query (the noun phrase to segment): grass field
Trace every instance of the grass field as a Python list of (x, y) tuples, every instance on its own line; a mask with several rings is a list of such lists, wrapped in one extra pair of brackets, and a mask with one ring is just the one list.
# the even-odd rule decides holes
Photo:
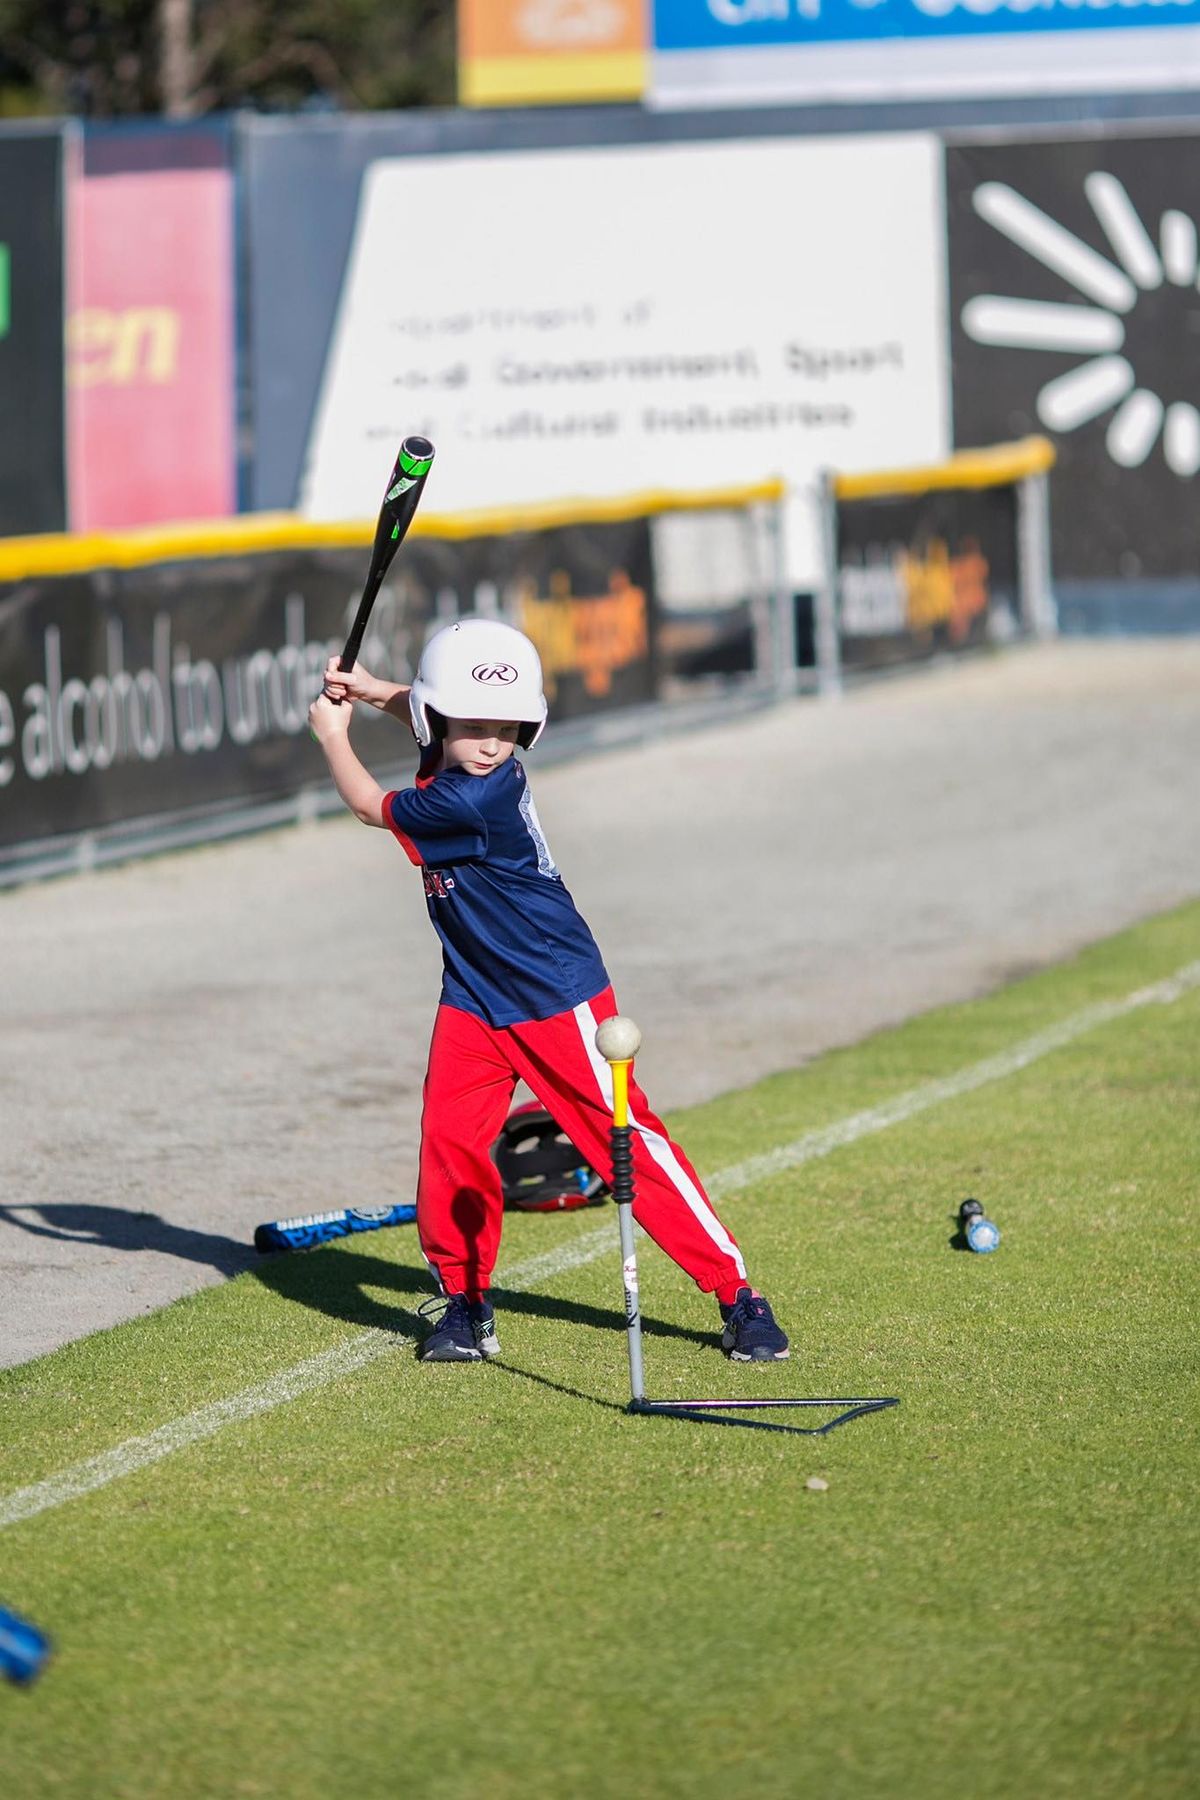
[[(1184, 1796), (1200, 1787), (1196, 1193), (1200, 1182), (1200, 987), (1183, 982), (1001, 1075), (764, 1176), (720, 1202), (794, 1340), (790, 1365), (731, 1370), (715, 1346), (713, 1307), (647, 1245), (641, 1261), (651, 1390), (899, 1395), (901, 1405), (818, 1436), (629, 1417), (619, 1272), (609, 1212), (509, 1220), (500, 1365), (422, 1368), (410, 1347), (427, 1284), (412, 1232), (396, 1231), (286, 1259), (0, 1377), (0, 1597), (52, 1632), (58, 1655), (34, 1688), (0, 1690), (5, 1796), (277, 1796), (363, 1800), (463, 1788), (493, 1795)], [(979, 1063), (1200, 960), (1200, 907), (1187, 907), (982, 1001), (944, 1010), (672, 1120), (700, 1169), (714, 1175)], [(999, 1253), (979, 1258), (950, 1247), (955, 1207), (976, 1194), (1004, 1232)], [(68, 1499), (64, 1472), (108, 1454), (90, 1491)], [(36, 1509), (14, 1517), (12, 1495), (34, 1487)]]

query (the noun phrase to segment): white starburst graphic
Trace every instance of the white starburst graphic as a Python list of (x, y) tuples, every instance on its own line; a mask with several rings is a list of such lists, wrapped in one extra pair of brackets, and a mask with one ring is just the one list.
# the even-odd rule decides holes
[(1085, 177), (1084, 191), (1117, 260), (1108, 260), (1007, 184), (987, 181), (975, 189), (971, 202), (979, 216), (1047, 268), (1063, 277), (1089, 304), (1056, 303), (985, 294), (966, 302), (961, 317), (965, 333), (981, 345), (1081, 354), (1089, 359), (1043, 385), (1036, 399), (1038, 418), (1051, 432), (1070, 432), (1115, 407), (1105, 438), (1108, 455), (1121, 467), (1136, 468), (1147, 460), (1161, 432), (1165, 463), (1180, 479), (1192, 478), (1200, 468), (1200, 410), (1186, 401), (1167, 402), (1138, 383), (1133, 365), (1121, 352), (1125, 342), (1125, 321), (1142, 295), (1169, 283), (1180, 288), (1200, 287), (1196, 223), (1175, 209), (1163, 212), (1156, 244), (1118, 178), (1099, 170)]

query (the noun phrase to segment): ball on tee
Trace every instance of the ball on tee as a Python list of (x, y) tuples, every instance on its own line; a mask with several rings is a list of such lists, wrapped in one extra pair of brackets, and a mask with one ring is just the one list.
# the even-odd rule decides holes
[(632, 1060), (641, 1046), (642, 1034), (634, 1021), (626, 1017), (616, 1015), (602, 1022), (595, 1033), (596, 1047), (605, 1060), (611, 1062)]

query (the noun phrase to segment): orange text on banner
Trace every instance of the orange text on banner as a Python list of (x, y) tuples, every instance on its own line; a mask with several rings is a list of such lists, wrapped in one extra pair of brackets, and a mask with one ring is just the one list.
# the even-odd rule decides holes
[(613, 672), (648, 656), (648, 628), (646, 592), (631, 583), (624, 569), (611, 572), (608, 591), (605, 595), (571, 596), (569, 577), (561, 571), (551, 576), (549, 597), (540, 596), (533, 582), (524, 583), (520, 596), (520, 626), (538, 647), (548, 697), (553, 698), (562, 675), (580, 675), (587, 694), (600, 698), (611, 690)]

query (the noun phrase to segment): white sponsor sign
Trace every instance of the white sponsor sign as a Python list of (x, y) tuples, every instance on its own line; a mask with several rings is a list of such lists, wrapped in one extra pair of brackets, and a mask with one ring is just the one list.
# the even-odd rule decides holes
[[(802, 493), (823, 465), (848, 470), (934, 460), (948, 453), (949, 413), (941, 149), (930, 135), (901, 136), (385, 160), (365, 175), (355, 237), (308, 452), (300, 505), (319, 519), (373, 516), (401, 438), (420, 431), (439, 449), (424, 506), (438, 512), (657, 488), (698, 489), (782, 475)], [(798, 586), (814, 581), (820, 566), (809, 504), (791, 508), (789, 563)]]

